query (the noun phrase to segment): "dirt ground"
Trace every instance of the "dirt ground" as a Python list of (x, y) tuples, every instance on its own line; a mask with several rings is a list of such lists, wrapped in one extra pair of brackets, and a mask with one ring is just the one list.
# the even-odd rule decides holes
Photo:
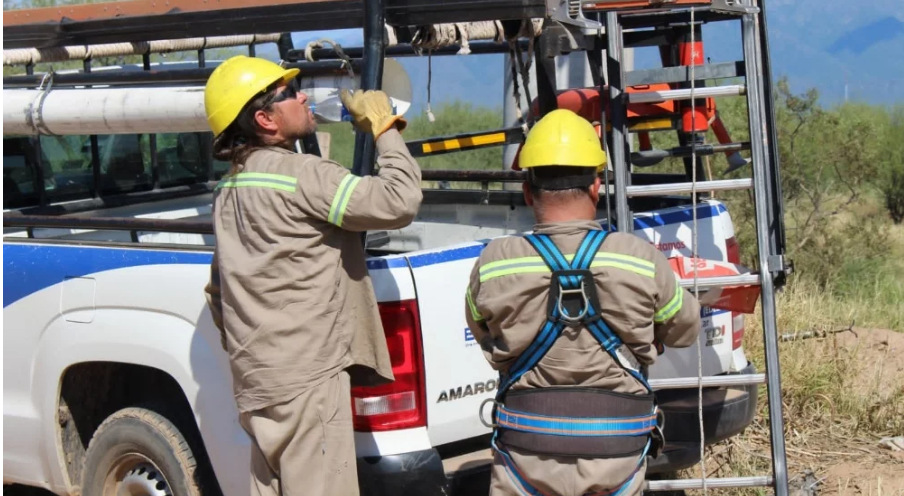
[[(788, 445), (789, 472), (793, 488), (800, 490), (800, 496), (823, 495), (837, 495), (904, 496), (904, 451), (897, 451), (880, 445), (880, 437), (871, 438), (861, 435), (846, 437), (836, 433), (822, 439), (810, 435), (805, 448)], [(828, 354), (839, 349), (854, 353), (861, 367), (857, 367), (853, 383), (872, 396), (879, 395), (900, 402), (904, 401), (901, 396), (893, 397), (904, 382), (904, 333), (885, 330), (853, 329), (857, 334), (846, 332), (821, 340), (811, 340), (804, 345), (816, 356)], [(896, 412), (904, 412), (904, 405), (897, 403)], [(891, 432), (891, 436), (903, 436), (904, 432)]]

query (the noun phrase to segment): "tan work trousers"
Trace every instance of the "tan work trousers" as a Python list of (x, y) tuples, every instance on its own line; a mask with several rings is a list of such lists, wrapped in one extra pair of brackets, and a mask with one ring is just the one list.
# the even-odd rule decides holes
[[(544, 495), (551, 496), (576, 496), (595, 495), (604, 496), (612, 493), (635, 471), (640, 456), (623, 458), (593, 459), (566, 457), (540, 456), (520, 452), (515, 449), (507, 449), (521, 476)], [(496, 451), (491, 473), (490, 496), (524, 496), (528, 494), (506, 466), (502, 456)], [(645, 476), (646, 462), (642, 466), (620, 496), (641, 496)]]
[(344, 370), (317, 386), (306, 391), (290, 401), (239, 415), (241, 423), (252, 439), (251, 468), (251, 496), (291, 496), (302, 495), (359, 496), (352, 417), (349, 375)]

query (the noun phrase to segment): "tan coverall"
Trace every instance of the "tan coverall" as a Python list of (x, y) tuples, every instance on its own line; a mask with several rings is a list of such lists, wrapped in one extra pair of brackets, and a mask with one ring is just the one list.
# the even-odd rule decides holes
[[(614, 255), (592, 265), (602, 317), (642, 364), (651, 365), (658, 355), (654, 341), (672, 347), (687, 347), (694, 343), (700, 328), (700, 307), (695, 298), (680, 286), (665, 257), (653, 246), (632, 234), (610, 233), (602, 244), (599, 254)], [(466, 320), (493, 369), (506, 370), (532, 342), (545, 322), (551, 273), (529, 242), (520, 236), (493, 239), (483, 250), (471, 274), (466, 303)], [(574, 386), (602, 388), (622, 393), (646, 394), (645, 388), (614, 361), (586, 327), (575, 329), (566, 327), (559, 339), (533, 369), (526, 372), (511, 389), (540, 388), (550, 386)], [(618, 487), (637, 468), (639, 456), (598, 459), (531, 455), (509, 448), (513, 461), (530, 483), (547, 495), (576, 496), (605, 491)], [(573, 255), (588, 231), (601, 229), (599, 223), (591, 221), (571, 221), (536, 225), (533, 232), (548, 235), (564, 255)], [(506, 472), (501, 456), (496, 453), (491, 478), (491, 496), (522, 494)], [(645, 472), (645, 463), (623, 495), (640, 494)]]
[(220, 182), (215, 193), (213, 209), (216, 245), (207, 292), (209, 306), (229, 354), (241, 424), (253, 439), (252, 466), (252, 495), (358, 495), (350, 393), (349, 387), (382, 384), (394, 379), (374, 292), (367, 270), (359, 232), (371, 229), (398, 229), (411, 223), (422, 201), (420, 168), (410, 154), (399, 132), (393, 128), (381, 135), (376, 143), (379, 175), (359, 178), (337, 163), (275, 147), (253, 151), (239, 173)]

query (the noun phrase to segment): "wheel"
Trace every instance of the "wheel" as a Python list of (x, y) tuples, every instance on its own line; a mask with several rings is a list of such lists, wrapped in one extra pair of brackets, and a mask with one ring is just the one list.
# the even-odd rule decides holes
[(82, 494), (96, 496), (201, 496), (197, 463), (188, 443), (172, 422), (162, 415), (149, 409), (138, 407), (130, 407), (118, 411), (108, 417), (96, 430), (87, 449), (82, 485)]

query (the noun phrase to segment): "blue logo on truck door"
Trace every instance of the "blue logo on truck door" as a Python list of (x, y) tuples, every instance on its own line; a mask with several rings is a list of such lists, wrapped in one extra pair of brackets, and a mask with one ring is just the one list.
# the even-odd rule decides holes
[(464, 335), (466, 346), (466, 347), (470, 347), (476, 345), (476, 339), (473, 335), (469, 328), (465, 327), (464, 330)]

